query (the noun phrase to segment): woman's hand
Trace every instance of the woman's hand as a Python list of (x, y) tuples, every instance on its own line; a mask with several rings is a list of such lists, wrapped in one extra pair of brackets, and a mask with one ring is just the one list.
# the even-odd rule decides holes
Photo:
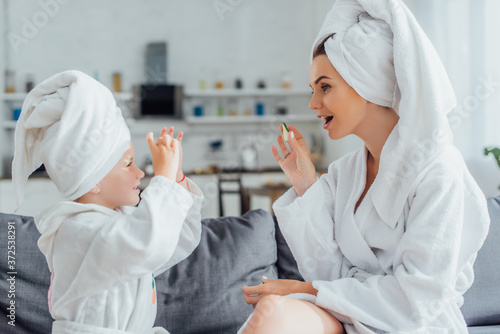
[[(293, 126), (288, 126), (290, 131), (288, 141), (290, 146), (289, 150), (284, 142), (282, 136), (278, 136), (277, 140), (282, 153), (284, 155), (284, 159), (280, 156), (276, 147), (272, 145), (272, 152), (274, 157), (293, 185), (298, 196), (302, 196), (306, 191), (316, 180), (316, 171), (311, 159), (309, 149), (302, 134)], [(282, 125), (280, 125), (280, 130), (281, 132)]]
[(317, 294), (317, 290), (313, 288), (311, 282), (303, 282), (295, 280), (279, 279), (276, 280), (263, 278), (262, 281), (264, 283), (256, 286), (244, 286), (242, 289), (244, 294), (244, 298), (247, 304), (251, 304), (255, 306), (262, 298), (268, 295), (278, 295), (282, 296), (287, 295), (293, 293), (307, 293), (315, 295)]
[(152, 155), (153, 163), (153, 167), (155, 174), (164, 176), (175, 182), (179, 164), (179, 141), (167, 134), (166, 135), (162, 128), (162, 134), (155, 144), (154, 140), (152, 131), (147, 134), (147, 142)]

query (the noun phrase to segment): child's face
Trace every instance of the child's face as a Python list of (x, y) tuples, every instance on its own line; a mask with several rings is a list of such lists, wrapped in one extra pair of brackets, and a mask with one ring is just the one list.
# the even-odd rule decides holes
[(144, 176), (144, 172), (137, 167), (134, 162), (135, 151), (131, 142), (129, 147), (120, 160), (99, 184), (100, 186), (99, 198), (103, 202), (100, 204), (109, 208), (114, 209), (119, 206), (129, 206), (136, 205), (140, 199), (139, 195), (140, 191), (137, 187), (140, 185), (140, 181)]

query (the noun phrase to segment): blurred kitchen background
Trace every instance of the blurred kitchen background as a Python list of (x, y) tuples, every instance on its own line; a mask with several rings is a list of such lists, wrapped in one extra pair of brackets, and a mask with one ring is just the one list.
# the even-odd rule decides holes
[[(333, 4), (334, 0), (147, 0), (86, 0), (1, 0), (0, 71), (0, 212), (13, 212), (14, 204), (10, 175), (15, 124), (27, 91), (53, 74), (70, 69), (78, 69), (96, 78), (113, 91), (132, 132), (137, 164), (148, 173), (152, 167), (145, 138), (147, 131), (154, 131), (157, 137), (162, 126), (172, 126), (183, 131), (184, 170), (203, 190), (207, 198), (202, 216), (240, 215), (243, 210), (254, 208), (270, 209), (271, 203), (290, 185), (271, 154), (282, 121), (295, 126), (305, 135), (319, 173), (324, 171), (332, 161), (363, 145), (360, 140), (352, 136), (336, 141), (330, 140), (322, 128), (322, 123), (308, 107), (310, 92), (308, 84), (311, 45), (327, 13)], [(455, 137), (455, 143), (462, 153), (473, 175), (487, 196), (499, 195), (500, 169), (492, 155), (484, 156), (484, 147), (500, 146), (500, 43), (498, 39), (500, 0), (405, 0), (441, 56), (456, 92), (459, 106), (449, 116)], [(61, 198), (55, 187), (42, 171), (30, 179), (27, 198), (18, 213), (32, 215)]]

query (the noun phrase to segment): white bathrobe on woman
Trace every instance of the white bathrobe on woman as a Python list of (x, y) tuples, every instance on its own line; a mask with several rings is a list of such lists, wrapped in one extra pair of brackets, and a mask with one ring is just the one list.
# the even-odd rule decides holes
[(53, 333), (169, 333), (161, 328), (153, 328), (157, 306), (154, 277), (186, 258), (199, 244), (201, 233), (201, 217), (200, 212), (203, 196), (198, 187), (187, 178), (190, 192), (186, 191), (183, 187), (161, 176), (153, 178), (142, 194), (142, 199), (138, 207), (121, 207), (115, 210), (94, 204), (84, 204), (68, 201), (58, 203), (34, 219), (41, 234), (38, 244), (46, 258), (50, 270), (53, 274), (49, 297), (49, 307), (54, 320)]
[[(365, 188), (367, 151), (365, 147), (332, 163), (326, 173), (310, 187), (302, 197), (297, 197), (293, 187), (273, 205), (281, 230), (297, 262), (301, 273), (306, 281), (311, 281), (318, 292), (315, 304), (324, 308), (345, 324), (346, 333), (467, 333), (467, 328), (460, 310), (463, 300), (463, 294), (473, 283), (473, 263), (488, 231), (489, 221), (485, 198), (467, 169), (459, 151), (452, 144), (442, 148), (440, 155), (419, 172), (412, 185), (401, 212), (393, 213), (397, 190), (392, 193), (382, 193), (384, 166), (391, 165), (391, 152), (399, 140), (399, 125), (396, 125), (383, 148), (379, 173), (356, 211), (355, 206)], [(384, 202), (377, 202), (377, 198), (384, 198)]]
[(331, 164), (327, 173), (318, 180), (299, 198), (292, 188), (272, 206), (281, 229), (298, 263), (300, 272), (318, 291), (317, 296), (294, 296), (314, 302), (327, 310), (343, 323), (347, 333), (467, 333), (467, 328), (460, 310), (464, 293), (474, 281), (473, 262), (487, 235), (489, 222), (486, 200), (468, 170), (460, 153), (453, 145), (452, 131), (446, 116), (456, 104), (453, 88), (436, 51), (402, 0), (337, 0), (326, 18), (312, 49), (324, 41), (326, 56), (344, 80), (364, 99), (378, 105), (394, 109), (400, 118), (383, 146), (376, 178), (357, 209), (354, 208), (366, 186), (366, 147), (346, 156)]

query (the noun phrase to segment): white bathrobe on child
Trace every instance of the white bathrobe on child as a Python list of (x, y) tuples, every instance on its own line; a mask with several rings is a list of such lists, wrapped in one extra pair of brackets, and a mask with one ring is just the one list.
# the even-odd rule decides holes
[(88, 192), (105, 177), (121, 158), (131, 142), (130, 132), (111, 92), (105, 86), (82, 72), (72, 70), (56, 74), (42, 82), (29, 93), (24, 102), (21, 115), (16, 127), (16, 148), (13, 163), (13, 182), (18, 206), (23, 201), (25, 186), (30, 174), (43, 163), (49, 176), (66, 199), (36, 217), (35, 222), (41, 234), (38, 244), (47, 261), (52, 277), (48, 298), (50, 311), (54, 320), (52, 333), (63, 334), (132, 333), (168, 333), (164, 328), (152, 328), (156, 315), (156, 295), (154, 276), (186, 258), (199, 244), (201, 233), (201, 217), (200, 212), (203, 195), (193, 182), (188, 183), (191, 192), (162, 176), (154, 177), (142, 195), (142, 200), (137, 208), (121, 207), (114, 210), (95, 204), (80, 204), (72, 201)]
[(160, 328), (151, 330), (155, 320), (157, 304), (154, 277), (186, 258), (199, 244), (201, 232), (201, 217), (200, 212), (203, 196), (198, 187), (189, 180), (189, 192), (179, 185), (159, 175), (153, 178), (142, 194), (142, 200), (138, 207), (122, 207), (116, 210), (93, 204), (82, 204), (70, 201), (60, 202), (36, 218), (36, 224), (42, 235), (38, 243), (47, 260), (50, 270), (53, 274), (49, 298), (51, 314), (54, 319), (53, 333), (168, 333)]

